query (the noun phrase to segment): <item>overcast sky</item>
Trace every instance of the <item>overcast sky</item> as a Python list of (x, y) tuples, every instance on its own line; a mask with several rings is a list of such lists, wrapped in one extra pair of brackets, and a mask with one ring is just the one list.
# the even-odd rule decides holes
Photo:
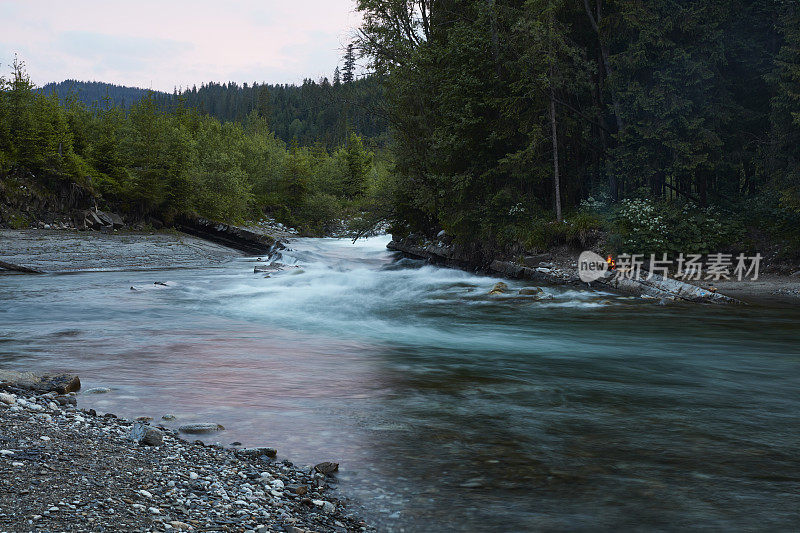
[(0, 69), (6, 77), (15, 52), (25, 62), (32, 81), (38, 85), (72, 78), (171, 91), (175, 87), (187, 87), (207, 81), (297, 83), (306, 78), (330, 77), (360, 21), (352, 0), (130, 0), (126, 1), (106, 0), (0, 0)]

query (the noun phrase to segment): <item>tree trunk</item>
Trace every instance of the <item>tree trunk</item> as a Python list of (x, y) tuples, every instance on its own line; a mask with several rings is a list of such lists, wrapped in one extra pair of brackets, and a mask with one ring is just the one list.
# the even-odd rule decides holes
[(555, 206), (557, 222), (563, 221), (562, 213), (560, 184), (558, 148), (557, 127), (555, 100), (554, 91), (551, 86), (550, 97), (550, 113), (552, 133), (554, 182)]
[(549, 26), (550, 35), (549, 36), (550, 60), (551, 62), (549, 72), (550, 104), (550, 113), (552, 136), (553, 154), (554, 189), (556, 218), (559, 223), (563, 220), (562, 213), (560, 185), (559, 166), (558, 147), (557, 126), (555, 100), (555, 90), (553, 85), (554, 71), (553, 42), (554, 20), (554, 15), (551, 9), (550, 13)]

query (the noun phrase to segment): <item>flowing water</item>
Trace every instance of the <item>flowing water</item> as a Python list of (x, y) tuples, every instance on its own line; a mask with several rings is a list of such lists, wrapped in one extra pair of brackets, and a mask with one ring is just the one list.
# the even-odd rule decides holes
[[(296, 240), (281, 261), (296, 266), (271, 275), (253, 274), (253, 258), (239, 258), (219, 266), (145, 272), (92, 272), (68, 275), (0, 276), (0, 365), (5, 368), (77, 371), (86, 387), (110, 387), (110, 394), (81, 394), (80, 405), (129, 417), (175, 413), (178, 423), (213, 420), (228, 428), (211, 440), (278, 447), (280, 455), (302, 465), (327, 460), (340, 462), (339, 491), (358, 502), (360, 512), (382, 531), (499, 531), (641, 529), (790, 530), (800, 524), (800, 311), (792, 308), (656, 305), (642, 300), (567, 288), (543, 287), (549, 300), (486, 295), (497, 279), (397, 258), (385, 249), (386, 237), (351, 243), (343, 239)], [(509, 282), (514, 292), (525, 284)]]

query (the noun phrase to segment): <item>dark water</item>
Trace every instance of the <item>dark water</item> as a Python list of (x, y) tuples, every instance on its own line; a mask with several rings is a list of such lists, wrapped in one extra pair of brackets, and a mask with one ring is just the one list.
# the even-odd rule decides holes
[[(213, 440), (277, 447), (282, 455), (302, 465), (330, 459), (341, 462), (340, 491), (360, 501), (363, 513), (383, 531), (500, 531), (630, 529), (796, 530), (800, 524), (800, 311), (795, 308), (731, 308), (689, 305), (659, 306), (633, 299), (569, 289), (545, 288), (552, 301), (486, 296), (495, 279), (395, 259), (385, 249), (386, 238), (351, 245), (348, 241), (299, 240), (283, 260), (302, 266), (267, 277), (252, 273), (253, 262), (241, 258), (221, 267), (155, 272), (111, 272), (33, 277), (0, 276), (0, 365), (5, 368), (72, 370), (80, 374), (85, 387), (112, 387), (111, 394), (81, 396), (81, 405), (126, 416), (177, 414), (178, 422), (215, 421), (229, 428)], [(169, 281), (169, 287), (154, 286), (152, 281)]]

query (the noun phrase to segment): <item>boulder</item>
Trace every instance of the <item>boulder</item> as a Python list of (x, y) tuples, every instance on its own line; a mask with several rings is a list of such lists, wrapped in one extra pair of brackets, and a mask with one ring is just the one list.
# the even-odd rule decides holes
[(115, 213), (107, 213), (107, 216), (111, 219), (112, 225), (114, 229), (118, 229), (124, 227), (124, 223), (122, 217)]
[(81, 385), (79, 377), (73, 374), (38, 374), (30, 372), (21, 372), (6, 370), (0, 370), (0, 388), (19, 388), (43, 393), (48, 392), (56, 392), (60, 394), (79, 391)]
[(551, 257), (547, 254), (536, 254), (534, 255), (527, 255), (522, 258), (522, 262), (525, 266), (529, 267), (534, 268), (538, 266), (543, 262)]
[(100, 217), (95, 212), (91, 210), (87, 210), (84, 214), (84, 223), (85, 227), (98, 230), (98, 229), (102, 228), (104, 224)]
[(245, 456), (258, 458), (259, 457), (266, 456), (269, 458), (275, 458), (277, 455), (277, 450), (273, 448), (267, 447), (256, 447), (252, 448), (245, 448), (238, 451), (238, 453)]
[(489, 293), (490, 295), (494, 295), (506, 293), (508, 292), (508, 285), (503, 282), (497, 282), (493, 287)]
[(539, 287), (529, 287), (521, 289), (520, 289), (519, 293), (520, 295), (531, 296), (541, 295), (544, 291)]
[(217, 432), (225, 429), (222, 425), (214, 423), (194, 423), (192, 424), (188, 424), (182, 425), (178, 428), (180, 432), (190, 434), (200, 434)]
[(16, 398), (12, 394), (4, 393), (0, 393), (0, 403), (8, 405), (12, 405), (16, 402)]
[(129, 438), (140, 445), (151, 446), (160, 446), (163, 442), (163, 432), (157, 429), (138, 422), (133, 425)]
[(319, 473), (326, 475), (330, 475), (338, 470), (339, 466), (339, 463), (323, 462), (315, 465), (314, 470)]

